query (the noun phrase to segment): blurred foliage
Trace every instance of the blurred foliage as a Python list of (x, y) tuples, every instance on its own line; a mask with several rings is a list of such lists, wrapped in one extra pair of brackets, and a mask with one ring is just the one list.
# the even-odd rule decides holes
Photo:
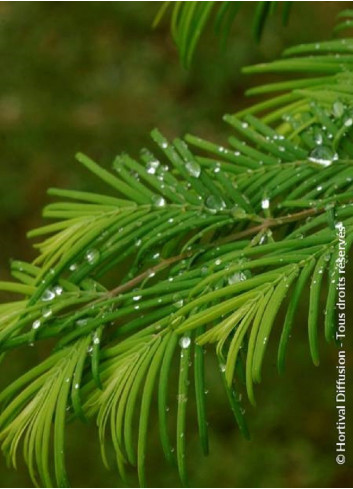
[[(0, 7), (0, 54), (4, 64), (0, 81), (0, 125), (1, 147), (0, 182), (0, 278), (8, 279), (7, 264), (9, 258), (31, 259), (32, 253), (25, 240), (25, 231), (40, 224), (40, 208), (47, 200), (45, 189), (50, 186), (74, 187), (78, 189), (92, 189), (94, 180), (77, 165), (73, 158), (76, 151), (81, 150), (109, 166), (116, 153), (125, 150), (131, 152), (149, 143), (148, 132), (156, 125), (168, 136), (181, 135), (188, 131), (219, 142), (226, 140), (221, 115), (246, 106), (243, 92), (245, 87), (260, 81), (238, 75), (241, 66), (263, 60), (271, 60), (290, 44), (327, 38), (332, 29), (335, 15), (347, 2), (295, 2), (288, 27), (283, 27), (276, 18), (270, 19), (260, 45), (255, 45), (248, 27), (249, 7), (240, 12), (225, 50), (220, 52), (211, 28), (204, 35), (189, 72), (182, 69), (166, 23), (153, 32), (150, 27), (156, 11), (156, 4), (148, 2), (103, 2), (77, 3), (37, 2), (19, 3), (1, 2)], [(212, 376), (215, 369), (209, 368), (209, 382), (214, 395), (209, 407), (211, 434), (211, 453), (206, 464), (199, 449), (194, 419), (189, 419), (190, 480), (194, 486), (243, 487), (349, 487), (353, 478), (352, 454), (344, 467), (337, 466), (334, 459), (336, 413), (334, 407), (334, 398), (336, 351), (322, 344), (323, 357), (320, 369), (314, 369), (308, 357), (305, 328), (296, 328), (290, 351), (286, 378), (278, 377), (274, 360), (267, 365), (258, 396), (258, 408), (251, 413), (252, 442), (243, 441), (235, 428), (218, 380)], [(67, 436), (69, 470), (73, 487), (109, 486), (119, 485), (116, 474), (103, 469), (93, 428), (74, 423)], [(161, 463), (161, 453), (156, 439), (156, 449), (149, 454), (149, 483), (158, 487), (178, 486), (176, 471)], [(31, 484), (22, 465), (17, 472), (8, 471), (0, 458), (1, 487), (25, 487)], [(39, 354), (27, 348), (5, 359), (11, 379)], [(353, 364), (349, 357), (347, 385), (352, 381)], [(352, 420), (347, 427), (347, 439), (352, 440)], [(269, 353), (275, 359), (275, 340)], [(352, 341), (352, 332), (346, 341)]]

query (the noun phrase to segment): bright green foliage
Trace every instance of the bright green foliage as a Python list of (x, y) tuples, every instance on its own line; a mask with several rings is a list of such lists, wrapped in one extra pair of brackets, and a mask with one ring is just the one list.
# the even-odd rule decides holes
[[(19, 293), (23, 299), (1, 305), (1, 352), (50, 339), (55, 343), (53, 354), (7, 387), (0, 395), (3, 411), (0, 418), (2, 448), (14, 466), (20, 443), (34, 483), (65, 486), (64, 439), (65, 423), (75, 417), (96, 419), (103, 460), (108, 467), (105, 444), (108, 437), (114, 446), (118, 470), (124, 479), (126, 463), (136, 465), (141, 486), (145, 484), (145, 460), (148, 446), (149, 414), (157, 399), (161, 443), (167, 460), (176, 461), (182, 483), (186, 484), (186, 424), (189, 396), (195, 396), (200, 439), (205, 454), (208, 450), (204, 365), (204, 350), (213, 348), (219, 361), (219, 374), (241, 433), (249, 436), (240, 400), (243, 389), (255, 405), (254, 384), (259, 382), (273, 327), (282, 330), (278, 350), (278, 369), (284, 371), (287, 347), (302, 294), (309, 288), (308, 348), (315, 366), (319, 363), (318, 338), (323, 328), (327, 341), (335, 340), (335, 307), (339, 226), (346, 227), (347, 254), (353, 240), (353, 128), (352, 40), (348, 39), (294, 47), (280, 61), (248, 68), (246, 72), (300, 72), (305, 75), (314, 73), (316, 78), (302, 78), (251, 89), (250, 93), (282, 93), (241, 113), (224, 117), (233, 129), (227, 148), (190, 135), (170, 143), (156, 129), (152, 133), (154, 152), (144, 149), (138, 160), (124, 154), (115, 159), (111, 173), (80, 153), (76, 158), (109, 186), (113, 196), (50, 188), (49, 194), (64, 200), (45, 206), (44, 216), (55, 221), (30, 233), (30, 238), (40, 238), (34, 263), (12, 262), (12, 272), (16, 282), (0, 283), (0, 289)], [(169, 378), (178, 360), (177, 400), (171, 393)], [(171, 432), (167, 405), (176, 411), (176, 426)], [(284, 323), (275, 322), (280, 308), (286, 313)], [(107, 291), (108, 276), (113, 277), (117, 287)]]
[[(202, 33), (206, 28), (210, 18), (213, 18), (215, 32), (220, 37), (222, 46), (224, 46), (233, 23), (243, 3), (240, 1), (210, 1), (206, 2), (194, 1), (183, 2), (179, 1), (175, 2), (165, 1), (157, 14), (154, 24), (156, 26), (170, 6), (172, 8), (171, 19), (171, 30), (173, 38), (178, 48), (183, 65), (187, 68), (190, 64), (197, 44)], [(252, 28), (255, 39), (260, 40), (267, 18), (277, 10), (280, 6), (283, 24), (287, 24), (291, 3), (292, 2), (260, 1), (256, 3)]]

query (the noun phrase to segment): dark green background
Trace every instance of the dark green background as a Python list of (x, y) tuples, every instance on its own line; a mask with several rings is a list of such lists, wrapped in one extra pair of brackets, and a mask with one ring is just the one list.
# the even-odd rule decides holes
[[(230, 132), (221, 118), (224, 113), (234, 112), (248, 102), (243, 95), (245, 87), (265, 81), (240, 75), (240, 66), (275, 58), (285, 47), (298, 42), (322, 40), (330, 37), (335, 16), (340, 9), (350, 7), (348, 2), (294, 2), (289, 25), (285, 29), (277, 16), (269, 20), (260, 46), (252, 40), (250, 24), (252, 5), (248, 3), (237, 19), (225, 52), (219, 52), (211, 26), (207, 29), (190, 70), (182, 70), (166, 22), (153, 32), (151, 24), (159, 3), (141, 2), (20, 2), (16, 3), (0, 2), (0, 19), (0, 279), (9, 279), (7, 264), (10, 258), (32, 259), (34, 253), (25, 237), (25, 232), (41, 223), (40, 209), (47, 200), (46, 188), (55, 185), (69, 188), (94, 189), (98, 183), (74, 161), (74, 152), (81, 150), (108, 167), (117, 152), (126, 151), (136, 154), (141, 147), (150, 144), (148, 134), (156, 125), (169, 137), (191, 132), (222, 143)], [(347, 464), (341, 467), (335, 464), (335, 423), (334, 394), (336, 350), (322, 342), (322, 359), (320, 368), (314, 368), (310, 362), (306, 337), (305, 302), (297, 319), (289, 352), (287, 376), (280, 378), (275, 370), (276, 338), (268, 352), (264, 380), (257, 390), (258, 408), (247, 408), (252, 437), (252, 442), (243, 441), (233, 423), (215, 368), (210, 357), (208, 406), (211, 434), (211, 453), (207, 460), (201, 456), (193, 416), (189, 420), (188, 457), (191, 486), (300, 487), (350, 487), (353, 479), (353, 447), (349, 449)], [(104, 487), (120, 485), (114, 469), (107, 473), (102, 465), (94, 426), (75, 423), (67, 429), (68, 463), (72, 486)], [(167, 466), (162, 460), (155, 420), (153, 418), (147, 459), (150, 485), (165, 487), (179, 485), (175, 469)], [(34, 349), (26, 348), (9, 355), (2, 367), (1, 384), (5, 384), (44, 355)], [(2, 456), (0, 462), (0, 487), (24, 487), (31, 484), (21, 461), (17, 472), (7, 469)], [(352, 355), (348, 357), (349, 382), (352, 386)], [(346, 437), (352, 442), (352, 420)]]

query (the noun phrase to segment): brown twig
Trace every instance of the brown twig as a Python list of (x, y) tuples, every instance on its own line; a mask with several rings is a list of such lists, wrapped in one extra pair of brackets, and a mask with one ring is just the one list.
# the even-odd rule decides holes
[[(239, 232), (230, 235), (215, 242), (208, 245), (207, 247), (216, 246), (241, 239), (255, 234), (266, 229), (276, 227), (303, 219), (320, 213), (326, 209), (323, 207), (321, 208), (312, 208), (282, 217), (264, 219), (262, 223)], [(143, 272), (129, 281), (117, 287), (106, 293), (95, 302), (100, 302), (100, 301), (110, 297), (114, 297), (128, 290), (137, 285), (146, 278), (169, 266), (170, 265), (183, 259), (191, 257), (194, 253), (198, 253), (199, 250), (192, 250), (164, 260), (155, 266), (148, 269)]]
[(264, 219), (262, 223), (242, 231), (232, 234), (221, 240), (217, 244), (221, 244), (230, 242), (238, 240), (245, 237), (253, 235), (268, 228), (281, 226), (281, 225), (297, 221), (316, 214), (320, 213), (325, 208), (319, 209), (315, 208), (311, 208), (297, 213), (281, 217)]
[(109, 297), (113, 297), (118, 295), (128, 290), (137, 285), (146, 278), (153, 275), (159, 271), (170, 265), (183, 259), (191, 256), (193, 252), (189, 251), (182, 254), (177, 255), (164, 260), (155, 266), (148, 269), (143, 272), (129, 281), (113, 289), (106, 294), (105, 295)]

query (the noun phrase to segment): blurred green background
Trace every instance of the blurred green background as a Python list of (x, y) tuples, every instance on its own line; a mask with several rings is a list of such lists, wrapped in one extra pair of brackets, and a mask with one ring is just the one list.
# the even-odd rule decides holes
[[(117, 152), (126, 151), (136, 155), (141, 147), (150, 145), (148, 132), (156, 126), (170, 138), (191, 132), (222, 143), (230, 132), (221, 119), (223, 113), (234, 112), (248, 102), (243, 95), (245, 87), (265, 81), (259, 78), (250, 79), (240, 74), (240, 66), (274, 58), (286, 47), (294, 43), (326, 39), (330, 37), (337, 12), (349, 6), (350, 2), (294, 2), (289, 24), (284, 28), (276, 15), (269, 20), (260, 46), (251, 37), (250, 19), (253, 6), (249, 1), (237, 19), (225, 51), (220, 53), (211, 27), (203, 37), (190, 70), (186, 71), (181, 67), (166, 22), (153, 31), (150, 26), (160, 2), (0, 2), (0, 58), (2, 62), (0, 81), (0, 279), (8, 279), (8, 261), (12, 258), (30, 259), (35, 255), (25, 237), (26, 231), (41, 223), (40, 210), (47, 201), (46, 188), (52, 186), (93, 190), (97, 184), (74, 160), (74, 153), (81, 150), (108, 167)], [(234, 424), (216, 371), (210, 358), (209, 379), (209, 412), (211, 436), (211, 452), (207, 460), (202, 457), (198, 444), (195, 419), (189, 417), (188, 456), (191, 487), (351, 487), (353, 479), (352, 436), (352, 418), (347, 427), (351, 449), (345, 466), (336, 466), (334, 453), (336, 413), (334, 406), (336, 351), (332, 346), (321, 345), (322, 361), (319, 369), (314, 368), (309, 360), (305, 322), (306, 304), (303, 304), (290, 345), (287, 376), (279, 378), (275, 369), (276, 338), (268, 352), (264, 380), (257, 391), (258, 409), (247, 407), (252, 435), (252, 442), (242, 440)], [(106, 472), (102, 465), (94, 426), (74, 423), (67, 430), (68, 463), (72, 487), (107, 487), (120, 485), (115, 471)], [(175, 470), (162, 461), (156, 424), (153, 419), (147, 460), (150, 486), (162, 487), (180, 485)], [(2, 372), (1, 386), (38, 360), (43, 354), (28, 348), (9, 355)], [(24, 487), (32, 485), (21, 461), (17, 471), (9, 470), (0, 456), (0, 487)], [(349, 356), (348, 381), (352, 385), (352, 356)], [(352, 415), (353, 397), (349, 394), (350, 410)], [(351, 331), (347, 341), (353, 344)]]

